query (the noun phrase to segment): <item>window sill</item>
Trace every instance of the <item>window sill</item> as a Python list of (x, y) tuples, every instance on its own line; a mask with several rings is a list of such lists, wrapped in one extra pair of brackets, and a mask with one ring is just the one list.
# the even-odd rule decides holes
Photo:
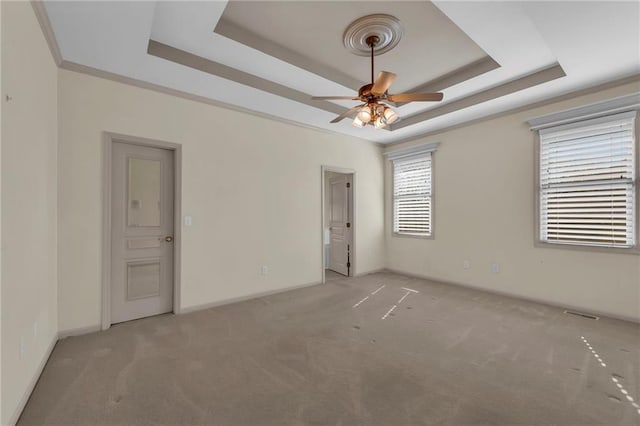
[(556, 243), (552, 243), (541, 241), (536, 241), (534, 245), (537, 248), (548, 248), (559, 249), (597, 253), (619, 254), (634, 255), (640, 255), (640, 246), (636, 246), (627, 248), (596, 246), (574, 244)]
[(405, 238), (424, 239), (434, 239), (434, 237), (433, 233), (432, 233), (428, 235), (421, 234), (403, 233), (392, 232), (392, 236), (395, 237)]

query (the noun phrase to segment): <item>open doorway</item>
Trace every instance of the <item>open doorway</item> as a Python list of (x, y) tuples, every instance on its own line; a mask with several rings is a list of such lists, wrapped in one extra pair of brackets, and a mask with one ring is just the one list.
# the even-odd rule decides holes
[(355, 218), (354, 211), (355, 176), (354, 170), (328, 167), (322, 167), (322, 190), (322, 224), (323, 282), (334, 280), (354, 275), (355, 256), (354, 243)]

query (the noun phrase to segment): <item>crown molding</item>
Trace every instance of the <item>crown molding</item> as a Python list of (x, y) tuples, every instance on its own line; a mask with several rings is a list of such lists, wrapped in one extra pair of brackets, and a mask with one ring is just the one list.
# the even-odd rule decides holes
[(31, 0), (31, 4), (44, 36), (56, 65), (59, 67), (63, 60), (56, 38), (43, 1)]

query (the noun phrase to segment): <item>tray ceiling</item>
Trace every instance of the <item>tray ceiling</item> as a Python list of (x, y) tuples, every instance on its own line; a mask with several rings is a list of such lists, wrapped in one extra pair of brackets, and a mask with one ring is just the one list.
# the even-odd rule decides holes
[[(343, 33), (349, 24), (362, 16), (362, 2), (331, 2), (323, 1), (287, 2), (242, 1), (232, 0), (227, 5), (214, 31), (272, 56), (288, 60), (293, 64), (344, 85), (358, 87), (370, 82), (370, 64), (368, 58), (354, 55), (343, 46)], [(389, 14), (398, 18), (404, 27), (404, 34), (398, 47), (376, 58), (376, 70), (391, 70), (398, 75), (393, 87), (396, 92), (405, 92), (489, 57), (487, 54), (437, 8), (431, 2), (407, 2), (376, 2), (371, 10), (375, 13)]]
[[(637, 76), (640, 71), (639, 4), (635, 2), (397, 2), (234, 1), (194, 2), (73, 2), (57, 1), (44, 3), (62, 58), (62, 66), (105, 75), (281, 120), (385, 143), (411, 139), (434, 131), (626, 77)], [(376, 69), (396, 72), (393, 92), (413, 90), (443, 91), (446, 99), (440, 103), (411, 103), (395, 108), (402, 118), (389, 132), (354, 128), (347, 119), (335, 126), (327, 122), (355, 103), (310, 101), (311, 95), (350, 95), (369, 78), (369, 59), (350, 54), (341, 44), (345, 27), (356, 18), (374, 13), (389, 13), (401, 19), (406, 33), (397, 48), (376, 58)]]

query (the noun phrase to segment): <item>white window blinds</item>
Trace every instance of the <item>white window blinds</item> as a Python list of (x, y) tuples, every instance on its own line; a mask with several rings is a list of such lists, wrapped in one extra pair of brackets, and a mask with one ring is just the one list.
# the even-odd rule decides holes
[(431, 166), (432, 160), (431, 151), (420, 154), (393, 160), (393, 228), (395, 233), (427, 236), (431, 235), (432, 227), (432, 199), (431, 194), (432, 184)]
[(628, 113), (540, 130), (540, 239), (544, 242), (626, 248), (635, 246), (635, 184), (635, 155), (634, 114)]

